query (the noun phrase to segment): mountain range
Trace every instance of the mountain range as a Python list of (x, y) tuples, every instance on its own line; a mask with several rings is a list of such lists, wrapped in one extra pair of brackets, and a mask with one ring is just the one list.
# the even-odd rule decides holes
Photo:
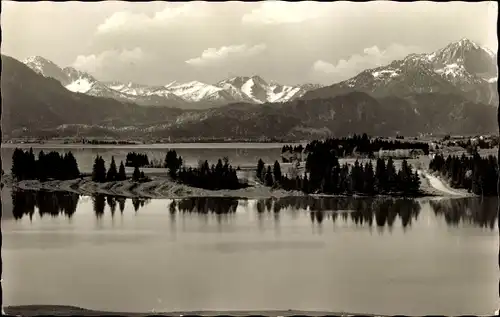
[(302, 96), (309, 90), (320, 88), (322, 86), (312, 84), (289, 86), (267, 82), (259, 76), (246, 77), (242, 76), (221, 81), (215, 84), (209, 84), (197, 81), (182, 83), (173, 82), (165, 85), (151, 86), (129, 82), (125, 83), (117, 81), (100, 81), (91, 75), (71, 67), (62, 68), (51, 61), (39, 56), (35, 56), (25, 59), (24, 63), (33, 70), (43, 76), (56, 79), (68, 90), (94, 96), (112, 98), (120, 101), (133, 102), (140, 105), (149, 106), (164, 106), (177, 107), (185, 109), (204, 109), (223, 105), (234, 102), (260, 103), (271, 102), (285, 102)]
[(411, 54), (401, 60), (396, 60), (388, 65), (366, 70), (347, 80), (328, 86), (307, 92), (302, 98), (305, 99), (326, 98), (355, 91), (363, 91), (375, 97), (395, 96), (404, 97), (411, 94), (430, 93), (460, 94), (471, 101), (494, 105), (498, 104), (498, 95), (497, 82), (498, 78), (497, 55), (469, 40), (464, 38), (456, 42), (451, 43), (445, 47), (429, 54)]
[(396, 134), (417, 135), (421, 133), (458, 134), (492, 133), (497, 130), (496, 113), (498, 104), (496, 55), (464, 38), (430, 54), (413, 54), (385, 66), (367, 70), (348, 80), (325, 87), (310, 85), (292, 87), (267, 82), (258, 76), (233, 78), (211, 85), (199, 82), (173, 83), (157, 87), (131, 83), (101, 82), (90, 75), (70, 67), (62, 68), (41, 57), (28, 58), (24, 63), (2, 54), (2, 132), (4, 137), (23, 136), (137, 136), (149, 138), (172, 138), (176, 140), (195, 138), (232, 138), (245, 139), (284, 138), (292, 140), (365, 132), (375, 135), (387, 136)]

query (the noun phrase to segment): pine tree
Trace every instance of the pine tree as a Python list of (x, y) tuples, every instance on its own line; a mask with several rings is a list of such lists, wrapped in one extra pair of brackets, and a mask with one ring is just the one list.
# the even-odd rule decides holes
[(77, 160), (76, 159), (71, 151), (69, 151), (67, 155), (67, 157), (69, 172), (70, 178), (73, 179), (80, 177), (80, 172), (78, 166)]
[(113, 155), (112, 158), (107, 174), (106, 178), (108, 182), (112, 181), (116, 181), (117, 179), (118, 174), (116, 165), (115, 160)]
[(36, 171), (37, 177), (41, 182), (45, 181), (47, 177), (46, 176), (45, 156), (45, 154), (43, 150), (41, 150), (38, 155), (38, 159), (36, 165)]
[(379, 158), (380, 159), (377, 159), (375, 175), (375, 184), (376, 190), (378, 193), (382, 193), (386, 191), (387, 189), (387, 180), (386, 176), (387, 176), (385, 164), (385, 162), (383, 159)]
[(421, 183), (419, 175), (417, 170), (415, 170), (415, 172), (412, 177), (411, 184), (411, 190), (413, 193), (417, 193), (419, 191)]
[(263, 179), (263, 173), (265, 168), (265, 164), (262, 159), (259, 159), (257, 166), (256, 173), (256, 177), (262, 181)]
[(92, 180), (96, 182), (101, 182), (101, 183), (106, 181), (106, 172), (105, 163), (101, 156), (97, 156), (94, 162), (92, 174)]
[(132, 180), (135, 182), (139, 181), (141, 174), (140, 176), (140, 172), (139, 167), (136, 166), (134, 169), (132, 177)]
[(363, 192), (367, 194), (373, 194), (375, 190), (375, 180), (372, 162), (370, 160), (369, 162), (365, 164), (363, 176), (364, 180), (364, 190)]
[(13, 176), (14, 177), (19, 180), (23, 180), (24, 179), (23, 168), (24, 170), (23, 161), (24, 155), (24, 151), (18, 148), (16, 148), (13, 153), (12, 159), (12, 163), (11, 172)]
[(165, 167), (169, 170), (169, 174), (172, 178), (176, 178), (177, 172), (181, 166), (182, 164), (182, 158), (180, 157), (178, 158), (175, 150), (169, 150), (165, 158)]
[(282, 178), (281, 168), (279, 162), (276, 160), (274, 164), (273, 170), (274, 180), (275, 183), (280, 183)]
[(26, 157), (27, 160), (26, 165), (26, 170), (27, 178), (30, 179), (36, 179), (36, 161), (34, 153), (32, 148), (31, 147)]
[(119, 181), (123, 181), (127, 179), (125, 169), (125, 165), (124, 167), (123, 161), (121, 161), (117, 177), (118, 182)]
[(396, 185), (397, 187), (396, 181), (397, 175), (394, 163), (391, 157), (388, 160), (386, 168), (387, 189), (387, 190), (392, 191), (397, 190)]

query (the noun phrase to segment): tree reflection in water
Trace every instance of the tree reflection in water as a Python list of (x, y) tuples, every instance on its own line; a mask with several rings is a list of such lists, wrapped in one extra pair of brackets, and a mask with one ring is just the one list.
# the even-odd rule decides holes
[[(396, 218), (400, 219), (403, 230), (411, 226), (412, 222), (417, 220), (422, 205), (418, 200), (397, 198), (393, 199), (338, 197), (319, 198), (315, 197), (286, 197), (282, 198), (270, 198), (257, 200), (253, 210), (257, 215), (258, 222), (260, 228), (269, 218), (264, 214), (269, 213), (277, 229), (281, 215), (289, 214), (292, 219), (296, 219), (297, 215), (304, 211), (308, 212), (312, 223), (321, 227), (329, 217), (333, 223), (340, 221), (346, 223), (350, 222), (357, 226), (376, 227), (382, 232), (386, 226), (390, 232), (395, 224)], [(456, 226), (466, 224), (487, 228), (494, 230), (498, 215), (496, 198), (478, 198), (430, 200), (429, 205), (436, 217), (444, 219), (449, 226)], [(32, 220), (36, 207), (40, 216), (50, 215), (56, 217), (62, 214), (70, 218), (75, 213), (79, 200), (79, 194), (64, 192), (30, 191), (12, 190), (13, 216), (17, 219), (21, 219), (25, 214)], [(194, 197), (196, 198), (174, 199), (168, 206), (171, 222), (175, 222), (176, 214), (203, 216), (205, 220), (214, 215), (219, 223), (236, 213), (240, 199), (229, 197)], [(131, 200), (135, 213), (147, 204), (149, 199), (134, 198), (130, 199), (119, 197), (96, 194), (91, 196), (95, 217), (103, 217), (107, 204), (112, 217), (118, 207), (122, 214), (127, 200)]]
[(13, 215), (15, 219), (22, 219), (23, 215), (28, 215), (31, 221), (35, 212), (35, 207), (37, 208), (40, 216), (49, 215), (55, 217), (63, 214), (71, 218), (71, 216), (75, 213), (79, 199), (79, 195), (74, 193), (64, 192), (32, 191), (13, 190), (12, 193)]
[(443, 217), (448, 225), (453, 226), (457, 226), (460, 224), (470, 224), (484, 228), (489, 228), (494, 231), (498, 213), (497, 207), (498, 199), (495, 197), (476, 197), (470, 198), (453, 199), (437, 201), (430, 201), (430, 204), (436, 216)]

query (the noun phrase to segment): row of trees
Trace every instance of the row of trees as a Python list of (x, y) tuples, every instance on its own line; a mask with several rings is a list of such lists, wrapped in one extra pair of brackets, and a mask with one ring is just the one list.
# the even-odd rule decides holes
[(71, 151), (63, 155), (53, 151), (46, 154), (42, 151), (40, 151), (37, 159), (35, 156), (32, 148), (28, 151), (17, 148), (13, 151), (12, 162), (12, 166), (11, 171), (13, 176), (18, 180), (32, 180), (37, 179), (43, 181), (50, 179), (64, 180), (77, 178), (80, 177), (80, 173), (77, 162)]
[(301, 145), (295, 146), (288, 145), (284, 145), (282, 148), (282, 153), (289, 152), (295, 152), (302, 153), (304, 149), (305, 148)]
[(494, 156), (482, 157), (476, 152), (471, 156), (465, 156), (464, 153), (461, 157), (449, 155), (446, 159), (441, 155), (437, 155), (429, 162), (429, 169), (437, 172), (448, 179), (450, 184), (454, 188), (458, 188), (465, 189), (477, 195), (486, 196), (497, 196), (498, 159)]
[(371, 140), (366, 133), (362, 135), (354, 135), (350, 137), (336, 138), (330, 138), (323, 141), (315, 140), (307, 144), (304, 151), (309, 153), (316, 152), (334, 151), (337, 157), (345, 157), (351, 155), (355, 152), (367, 156), (372, 157), (374, 152), (381, 150), (396, 150), (401, 149), (405, 150), (409, 149), (422, 150), (426, 156), (429, 152), (429, 144), (424, 142), (409, 142), (397, 140), (390, 141), (378, 138)]
[[(110, 169), (106, 169), (106, 165), (104, 160), (101, 156), (97, 155), (94, 161), (92, 172), (92, 181), (101, 183), (115, 181), (123, 181), (127, 179), (125, 168), (123, 161), (120, 162), (120, 166), (118, 170), (117, 169), (114, 157), (113, 155), (109, 168)], [(149, 180), (139, 168), (138, 166), (135, 166), (132, 176), (132, 181), (137, 182), (141, 182)]]
[(256, 172), (258, 179), (267, 186), (280, 187), (287, 190), (298, 190), (307, 193), (342, 194), (363, 194), (367, 195), (386, 194), (418, 195), (420, 191), (420, 177), (404, 159), (401, 168), (398, 172), (391, 157), (387, 162), (379, 157), (374, 168), (370, 160), (364, 164), (356, 160), (351, 169), (347, 163), (341, 166), (335, 155), (331, 151), (329, 157), (324, 154), (314, 152), (309, 155), (306, 167), (306, 172), (303, 177), (298, 176), (289, 178), (287, 175), (283, 176), (279, 162), (274, 163), (273, 170), (270, 165), (265, 169), (265, 163), (259, 159)]
[(167, 154), (165, 160), (165, 166), (168, 170), (170, 177), (190, 186), (212, 190), (229, 189), (237, 189), (245, 187), (247, 184), (241, 184), (237, 176), (237, 171), (229, 164), (229, 160), (226, 156), (223, 160), (219, 159), (216, 165), (212, 164), (212, 166), (209, 165), (208, 161), (200, 162), (198, 168), (186, 168), (183, 164), (182, 157), (178, 156), (175, 150), (170, 150)]
[(215, 166), (213, 163), (210, 168), (208, 161), (203, 162), (198, 168), (189, 168), (187, 169), (184, 167), (179, 171), (177, 179), (181, 182), (190, 186), (212, 190), (229, 189), (238, 189), (246, 187), (246, 184), (241, 184), (237, 176), (237, 171), (229, 163), (227, 159), (223, 163), (220, 158)]
[(148, 166), (150, 163), (148, 156), (145, 154), (133, 152), (129, 152), (126, 157), (126, 159), (125, 166), (130, 167), (141, 167)]
[[(96, 182), (101, 182), (99, 183), (114, 181), (123, 181), (127, 179), (125, 168), (123, 161), (120, 162), (120, 166), (118, 170), (117, 169), (115, 161), (114, 156), (113, 156), (108, 170), (106, 170), (105, 162), (102, 156), (97, 155), (95, 159), (92, 171), (92, 180)], [(138, 167), (135, 168), (138, 170)]]

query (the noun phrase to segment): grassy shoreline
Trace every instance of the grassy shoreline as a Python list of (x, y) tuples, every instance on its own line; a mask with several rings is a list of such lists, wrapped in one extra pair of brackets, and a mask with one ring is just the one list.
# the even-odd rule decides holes
[[(43, 182), (35, 180), (14, 181), (10, 175), (4, 175), (2, 178), (2, 185), (8, 188), (36, 191), (40, 190), (47, 191), (59, 191), (76, 193), (81, 195), (88, 196), (95, 194), (100, 194), (133, 198), (168, 199), (173, 199), (195, 197), (227, 197), (256, 199), (267, 198), (275, 198), (291, 196), (308, 196), (307, 194), (299, 191), (288, 191), (281, 189), (273, 189), (256, 182), (251, 182), (249, 187), (235, 190), (210, 190), (188, 186), (174, 181), (167, 176), (152, 172), (146, 174), (150, 179), (150, 181), (144, 182), (134, 182), (130, 180), (101, 183), (93, 182), (90, 176), (85, 176), (71, 180), (51, 180)], [(394, 194), (369, 196), (363, 195), (357, 195), (353, 196), (341, 195), (311, 194), (309, 196), (321, 197), (387, 197), (400, 198), (404, 197), (413, 198), (420, 198), (442, 196), (449, 196), (451, 195), (437, 189), (429, 182), (425, 172), (421, 176), (421, 190), (420, 194), (411, 196)], [(456, 197), (466, 197), (470, 195), (465, 192), (454, 190)]]

